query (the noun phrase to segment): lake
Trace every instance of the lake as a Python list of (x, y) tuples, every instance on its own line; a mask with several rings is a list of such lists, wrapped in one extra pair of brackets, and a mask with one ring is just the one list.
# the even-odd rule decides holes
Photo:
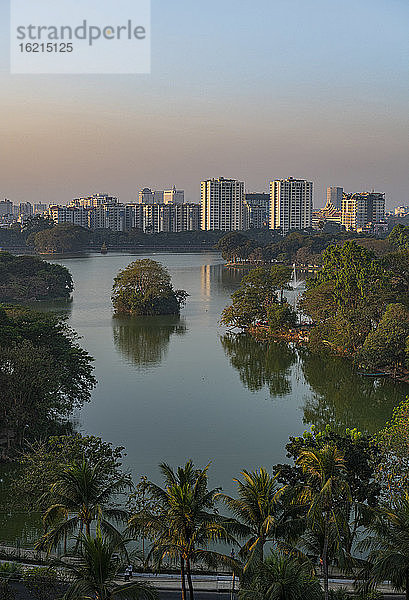
[[(408, 394), (408, 385), (384, 379), (375, 380), (358, 376), (348, 361), (331, 358), (323, 359), (286, 344), (258, 343), (246, 336), (229, 333), (219, 325), (220, 315), (240, 281), (244, 271), (225, 267), (218, 252), (189, 254), (161, 253), (142, 255), (158, 261), (168, 268), (175, 288), (185, 289), (190, 295), (180, 317), (113, 318), (110, 297), (114, 275), (139, 256), (119, 253), (104, 255), (95, 254), (51, 261), (67, 266), (73, 275), (75, 286), (72, 304), (43, 307), (67, 313), (70, 326), (81, 336), (80, 343), (95, 359), (95, 373), (98, 383), (91, 400), (75, 417), (81, 432), (99, 436), (115, 445), (125, 445), (127, 453), (125, 465), (135, 476), (146, 475), (160, 483), (157, 466), (162, 460), (178, 467), (190, 457), (199, 468), (211, 461), (210, 485), (223, 487), (228, 493), (234, 493), (233, 479), (243, 469), (270, 468), (275, 463), (285, 461), (285, 445), (290, 435), (300, 435), (310, 424), (323, 425), (331, 423), (337, 428), (356, 427), (363, 431), (374, 432), (385, 424), (396, 404)], [(36, 528), (37, 519), (0, 514), (0, 541), (29, 540)]]

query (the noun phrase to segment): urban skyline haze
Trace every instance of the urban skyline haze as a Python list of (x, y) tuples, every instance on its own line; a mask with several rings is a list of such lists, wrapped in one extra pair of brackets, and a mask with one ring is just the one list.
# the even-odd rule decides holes
[(222, 176), (246, 181), (247, 190), (268, 191), (269, 181), (290, 176), (315, 181), (314, 205), (323, 206), (327, 186), (341, 186), (348, 191), (375, 189), (386, 193), (387, 205), (408, 204), (409, 108), (409, 3), (405, 0), (240, 0), (209, 0), (205, 3), (152, 0), (152, 74), (123, 76), (9, 75), (9, 2), (0, 2), (2, 110), (1, 129), (0, 197), (8, 197), (14, 202), (68, 202), (75, 197), (103, 190), (120, 197), (123, 202), (133, 201), (142, 188), (165, 189), (175, 184), (186, 191), (187, 202), (199, 202), (201, 180)]

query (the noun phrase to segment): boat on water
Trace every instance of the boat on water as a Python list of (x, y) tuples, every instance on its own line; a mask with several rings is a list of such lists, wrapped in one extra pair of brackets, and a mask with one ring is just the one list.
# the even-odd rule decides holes
[(368, 372), (359, 372), (358, 374), (365, 377), (374, 377), (372, 378), (386, 377), (390, 376), (390, 373), (384, 372), (374, 372), (376, 373)]
[(106, 254), (108, 253), (108, 249), (105, 242), (104, 242), (101, 247), (100, 252), (102, 254)]

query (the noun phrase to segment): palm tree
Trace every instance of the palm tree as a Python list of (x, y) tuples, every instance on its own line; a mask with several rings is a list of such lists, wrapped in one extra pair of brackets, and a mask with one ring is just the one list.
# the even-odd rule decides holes
[(166, 558), (180, 565), (182, 600), (186, 600), (186, 578), (188, 584), (190, 600), (195, 600), (191, 574), (192, 563), (201, 561), (211, 565), (221, 562), (238, 567), (235, 561), (223, 555), (208, 549), (209, 543), (221, 541), (235, 543), (230, 530), (235, 528), (235, 524), (216, 514), (214, 508), (216, 495), (220, 489), (209, 490), (207, 475), (209, 464), (202, 470), (194, 468), (193, 462), (189, 460), (184, 467), (179, 467), (176, 472), (166, 463), (159, 464), (165, 483), (163, 488), (149, 481), (146, 484), (150, 497), (155, 503), (154, 510), (142, 510), (132, 516), (129, 522), (129, 530), (137, 534), (143, 532), (153, 541), (150, 555), (154, 557), (158, 566)]
[(328, 553), (330, 547), (334, 548), (341, 540), (343, 534), (347, 529), (349, 510), (345, 510), (345, 506), (352, 501), (349, 486), (344, 477), (345, 473), (345, 463), (343, 455), (335, 446), (325, 445), (322, 449), (302, 450), (296, 462), (307, 476), (307, 480), (299, 495), (300, 503), (307, 507), (306, 516), (309, 527), (317, 535), (317, 539), (321, 540), (320, 555), (322, 561), (324, 584), (324, 599), (328, 600)]
[(115, 582), (118, 577), (119, 562), (116, 553), (124, 548), (121, 544), (119, 546), (111, 540), (104, 540), (98, 528), (95, 539), (89, 535), (80, 534), (80, 542), (75, 553), (70, 556), (76, 560), (68, 562), (64, 561), (64, 565), (71, 573), (73, 580), (64, 596), (64, 600), (88, 600), (92, 598), (96, 600), (157, 600), (158, 596), (156, 590), (148, 584), (136, 582), (120, 585)]
[(373, 535), (368, 541), (367, 546), (372, 548), (369, 558), (369, 583), (373, 585), (380, 581), (389, 580), (397, 590), (405, 590), (406, 599), (409, 600), (409, 495), (406, 491), (400, 498), (396, 499), (392, 506), (379, 509), (369, 528)]
[(274, 553), (264, 561), (259, 564), (248, 584), (240, 591), (239, 596), (240, 600), (322, 600), (322, 591), (318, 580), (307, 564), (297, 560), (292, 556), (279, 553)]
[(287, 486), (280, 488), (277, 483), (277, 475), (273, 477), (263, 468), (258, 471), (250, 472), (245, 470), (241, 472), (244, 482), (234, 479), (238, 487), (238, 498), (233, 498), (225, 494), (219, 493), (217, 497), (222, 500), (243, 526), (243, 532), (249, 539), (240, 552), (244, 556), (256, 558), (259, 562), (263, 561), (265, 544), (276, 539), (278, 525), (282, 523), (283, 517), (283, 509), (281, 501), (281, 497)]
[(55, 483), (51, 485), (50, 490), (46, 497), (50, 505), (43, 515), (43, 523), (48, 530), (36, 544), (36, 548), (50, 550), (57, 547), (62, 540), (66, 541), (67, 537), (83, 532), (90, 536), (92, 522), (97, 520), (103, 533), (113, 539), (120, 540), (120, 535), (118, 531), (110, 521), (117, 523), (126, 522), (127, 516), (125, 511), (109, 506), (113, 499), (131, 485), (125, 476), (120, 476), (114, 479), (107, 478), (106, 470), (102, 462), (98, 462), (93, 465), (83, 458), (82, 462), (75, 462), (62, 468)]

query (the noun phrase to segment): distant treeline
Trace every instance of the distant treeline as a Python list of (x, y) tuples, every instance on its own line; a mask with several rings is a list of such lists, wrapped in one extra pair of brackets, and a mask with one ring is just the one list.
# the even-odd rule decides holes
[(67, 224), (55, 225), (50, 219), (37, 216), (31, 219), (22, 227), (18, 224), (0, 230), (0, 249), (21, 249), (26, 248), (41, 253), (50, 253), (79, 252), (91, 249), (100, 250), (103, 244), (110, 249), (130, 249), (157, 248), (163, 249), (182, 248), (195, 250), (202, 248), (207, 250), (215, 248), (219, 249), (227, 261), (235, 263), (247, 262), (256, 264), (273, 262), (296, 263), (300, 266), (319, 265), (322, 252), (330, 244), (354, 239), (360, 244), (380, 255), (391, 252), (391, 240), (400, 236), (406, 239), (409, 228), (399, 223), (387, 239), (380, 239), (367, 234), (358, 234), (344, 231), (332, 224), (328, 224), (321, 230), (292, 231), (283, 237), (279, 232), (266, 229), (241, 232), (201, 231), (189, 231), (177, 233), (165, 232), (154, 234), (147, 234), (135, 229), (128, 232), (119, 232), (106, 229), (89, 230), (79, 226)]
[[(324, 232), (311, 229), (307, 231), (293, 231), (284, 237), (272, 231), (267, 232), (270, 239), (265, 235), (255, 235), (251, 232), (231, 232), (222, 237), (216, 246), (222, 253), (223, 258), (230, 263), (268, 264), (272, 262), (277, 262), (287, 264), (296, 264), (300, 267), (317, 266), (321, 265), (323, 251), (332, 244), (345, 242), (353, 240), (360, 245), (380, 256), (392, 251), (396, 246), (392, 243), (396, 236), (392, 232), (387, 239), (374, 238), (367, 234), (359, 234), (343, 231)], [(409, 238), (409, 234), (405, 232), (404, 236)], [(405, 231), (409, 229), (404, 227)]]

